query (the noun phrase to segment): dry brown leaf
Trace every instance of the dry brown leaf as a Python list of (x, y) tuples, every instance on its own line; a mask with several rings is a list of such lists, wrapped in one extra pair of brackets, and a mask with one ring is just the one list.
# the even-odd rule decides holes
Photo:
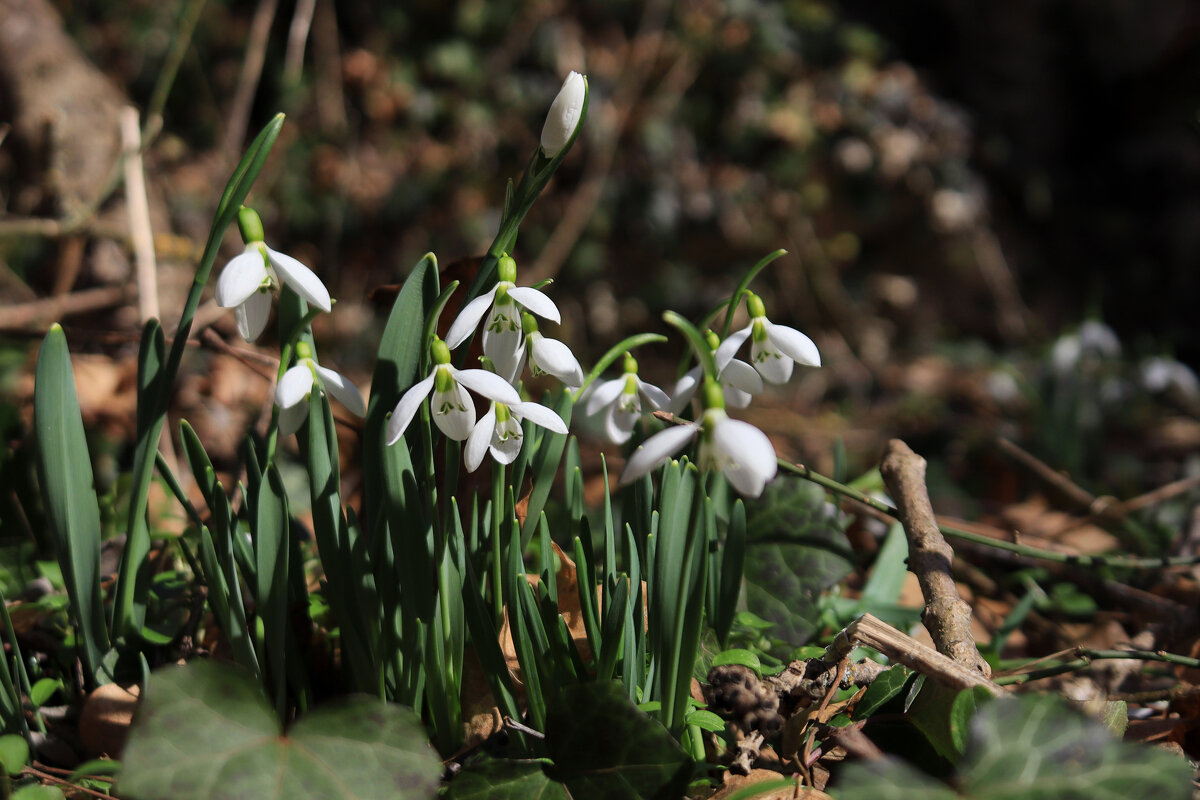
[(1121, 543), (1114, 536), (1096, 525), (1086, 524), (1067, 530), (1078, 518), (1072, 515), (1050, 507), (1048, 501), (1042, 495), (1036, 495), (1025, 502), (1008, 506), (1002, 514), (1003, 521), (1019, 532), (1026, 543), (1034, 544), (1033, 539), (1041, 539), (1058, 549), (1080, 554), (1100, 554), (1119, 549)]
[(746, 787), (790, 777), (795, 777), (796, 783), (792, 786), (771, 790), (755, 796), (756, 800), (829, 800), (829, 795), (814, 789), (801, 787), (798, 776), (787, 776), (773, 770), (763, 769), (754, 769), (747, 775), (737, 775), (727, 772), (721, 789), (708, 800), (724, 800)]
[(80, 739), (88, 753), (93, 756), (108, 755), (118, 759), (125, 744), (129, 728), (140, 692), (138, 685), (125, 688), (115, 684), (106, 684), (99, 687), (90, 694), (84, 704), (79, 721), (79, 733)]

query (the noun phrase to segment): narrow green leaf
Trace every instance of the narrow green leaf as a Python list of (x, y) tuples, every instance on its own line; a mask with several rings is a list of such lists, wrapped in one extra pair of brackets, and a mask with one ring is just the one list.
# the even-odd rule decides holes
[(276, 707), (282, 718), (286, 709), (286, 679), (285, 656), (289, 632), (288, 615), (288, 516), (287, 503), (281, 480), (275, 467), (271, 467), (261, 485), (256, 506), (256, 519), (254, 529), (254, 540), (257, 577), (256, 607), (264, 629), (264, 641), (260, 643), (259, 663), (266, 666), (275, 694)]
[(65, 336), (61, 327), (55, 324), (46, 335), (37, 360), (34, 399), (34, 428), (38, 444), (38, 472), (48, 521), (82, 645), (82, 655), (89, 682), (95, 676), (109, 645), (99, 578), (101, 524), (97, 497), (93, 485), (93, 474)]
[(735, 503), (731, 512), (726, 534), (721, 564), (716, 615), (712, 623), (718, 640), (724, 645), (732, 627), (742, 587), (747, 546), (747, 535), (746, 512), (743, 501), (739, 498)]

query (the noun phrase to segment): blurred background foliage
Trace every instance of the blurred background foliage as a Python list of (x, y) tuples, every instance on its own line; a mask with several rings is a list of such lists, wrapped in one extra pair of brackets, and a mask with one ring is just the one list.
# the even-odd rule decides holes
[[(185, 287), (222, 178), (250, 131), (280, 109), (290, 114), (276, 154), (253, 196), (274, 246), (311, 263), (341, 301), (323, 334), (342, 337), (341, 366), (364, 376), (390, 295), (373, 289), (398, 282), (427, 250), (447, 265), (482, 253), (496, 231), (505, 181), (518, 176), (561, 79), (572, 68), (588, 74), (593, 100), (584, 136), (524, 225), (516, 253), (523, 283), (553, 276), (564, 312), (563, 338), (593, 355), (633, 330), (662, 330), (658, 314), (668, 306), (698, 318), (729, 292), (746, 266), (779, 246), (791, 254), (760, 278), (770, 314), (813, 335), (826, 363), (750, 418), (784, 442), (780, 453), (833, 469), (834, 443), (843, 442), (853, 468), (871, 466), (884, 439), (902, 433), (953, 479), (997, 432), (1035, 441), (1038, 454), (1107, 487), (1142, 486), (1176, 471), (1196, 442), (1195, 395), (1181, 388), (1148, 390), (1138, 371), (1143, 358), (1166, 354), (1193, 361), (1200, 353), (1194, 313), (1200, 252), (1200, 136), (1196, 128), (1200, 12), (1187, 0), (1166, 0), (1151, 7), (1114, 0), (1030, 0), (984, 9), (964, 0), (928, 0), (902, 5), (864, 0), (577, 2), (546, 0), (378, 3), (361, 0), (60, 2), (65, 27), (90, 59), (140, 108), (146, 108), (186, 19), (196, 19), (194, 35), (164, 109), (162, 132), (145, 154), (158, 228), (164, 317), (178, 313), (171, 286)], [(61, 289), (55, 278), (65, 243), (11, 236), (0, 240), (0, 259), (39, 296)], [(1051, 345), (1090, 317), (1112, 325), (1121, 344), (1103, 370), (1084, 358), (1056, 368)], [(89, 238), (75, 288), (129, 280), (128, 243)], [(0, 148), (0, 186), (9, 215), (49, 213), (45, 195), (28, 191), (28, 168), (9, 145)], [(1163, 417), (1187, 421), (1149, 451), (1162, 468), (1146, 476), (1147, 441), (1129, 439)], [(135, 330), (130, 310), (75, 319), (82, 330)], [(201, 403), (230, 431), (205, 398), (222, 394), (214, 378), (182, 386), (180, 404)], [(669, 386), (676, 355), (660, 354), (657, 374)], [(113, 352), (111, 339), (84, 337), (72, 345)], [(248, 119), (238, 119), (238, 92), (249, 92)]]

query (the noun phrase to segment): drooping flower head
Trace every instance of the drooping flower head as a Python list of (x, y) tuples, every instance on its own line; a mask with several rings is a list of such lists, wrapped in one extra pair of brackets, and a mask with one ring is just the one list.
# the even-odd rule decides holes
[(459, 441), (467, 439), (476, 424), (476, 411), (468, 389), (491, 401), (513, 406), (521, 404), (521, 398), (513, 387), (499, 375), (480, 369), (459, 370), (451, 365), (450, 350), (444, 341), (435, 337), (430, 352), (434, 366), (428, 377), (414, 385), (401, 397), (388, 423), (386, 434), (388, 445), (392, 445), (401, 438), (427, 396), (431, 396), (430, 407), (434, 423), (449, 438)]
[[(637, 362), (629, 353), (625, 355), (623, 377), (599, 383), (591, 390), (585, 410), (590, 417), (606, 409), (605, 430), (608, 437), (614, 444), (622, 444), (630, 438), (634, 425), (643, 413), (665, 408), (670, 402), (669, 397), (660, 388), (639, 379)], [(642, 402), (649, 406), (644, 412)]]
[(772, 323), (766, 318), (764, 305), (760, 297), (747, 291), (747, 307), (751, 320), (748, 326), (732, 334), (721, 344), (716, 354), (718, 361), (732, 357), (747, 338), (751, 338), (751, 363), (765, 381), (777, 384), (785, 383), (790, 379), (794, 363), (816, 367), (820, 366), (820, 355), (815, 345), (809, 337), (793, 328)]
[(510, 382), (515, 380), (525, 355), (525, 337), (522, 330), (521, 312), (527, 311), (558, 323), (561, 319), (558, 308), (550, 298), (538, 289), (516, 286), (516, 263), (510, 256), (504, 255), (497, 262), (497, 283), (492, 289), (471, 301), (464, 307), (447, 332), (446, 345), (453, 350), (466, 341), (487, 314), (488, 318), (483, 334), (483, 352), (494, 364), (498, 373)]
[(585, 76), (573, 70), (567, 77), (551, 105), (544, 124), (540, 139), (541, 148), (546, 158), (554, 158), (571, 139), (580, 123), (587, 94), (587, 84)]
[(242, 207), (238, 214), (239, 229), (246, 245), (243, 253), (235, 257), (226, 265), (217, 282), (215, 297), (218, 306), (225, 308), (235, 307), (239, 333), (248, 341), (254, 341), (260, 336), (268, 321), (271, 305), (271, 293), (285, 283), (310, 304), (326, 312), (331, 311), (332, 303), (328, 290), (314, 272), (295, 258), (271, 249), (265, 245), (261, 219), (253, 209)]
[(468, 438), (464, 453), (464, 460), (469, 472), (473, 472), (482, 462), (485, 453), (490, 452), (494, 460), (502, 464), (511, 464), (517, 457), (523, 444), (523, 420), (527, 419), (555, 433), (566, 434), (569, 430), (559, 415), (551, 409), (535, 402), (524, 402), (509, 406), (503, 403), (493, 402), (488, 411), (479, 421)]
[(344, 376), (333, 370), (321, 366), (314, 361), (311, 347), (305, 342), (299, 342), (296, 346), (297, 361), (282, 377), (276, 388), (274, 401), (279, 408), (278, 429), (279, 435), (286, 436), (298, 431), (306, 418), (309, 410), (308, 399), (314, 386), (327, 392), (342, 403), (350, 412), (359, 417), (365, 417), (366, 408), (361, 394), (355, 385)]
[(778, 464), (776, 454), (770, 441), (763, 432), (751, 424), (728, 417), (724, 409), (723, 392), (719, 384), (710, 379), (705, 382), (703, 395), (704, 409), (700, 422), (683, 424), (668, 428), (650, 437), (629, 459), (620, 478), (620, 484), (626, 484), (650, 472), (678, 452), (696, 435), (700, 436), (698, 466), (703, 470), (719, 470), (738, 492), (748, 497), (758, 497), (767, 483), (776, 476)]
[(553, 375), (568, 387), (576, 388), (582, 385), (584, 378), (582, 369), (578, 361), (567, 345), (560, 341), (544, 337), (539, 331), (537, 322), (533, 315), (527, 312), (522, 312), (521, 319), (524, 338), (521, 359), (514, 376), (514, 380), (520, 376), (526, 356), (528, 357), (531, 373), (535, 377), (545, 374)]
[[(726, 407), (743, 408), (748, 406), (753, 395), (762, 392), (764, 387), (759, 373), (751, 366), (745, 362), (734, 358), (734, 351), (729, 349), (721, 351), (719, 337), (710, 329), (706, 334), (706, 340), (714, 355), (719, 382), (723, 391)], [(677, 414), (685, 409), (701, 385), (702, 367), (697, 365), (680, 378), (674, 389), (669, 410)]]

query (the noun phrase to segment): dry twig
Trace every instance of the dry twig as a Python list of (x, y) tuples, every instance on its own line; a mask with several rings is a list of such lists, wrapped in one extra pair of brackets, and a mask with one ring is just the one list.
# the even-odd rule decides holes
[(866, 614), (846, 626), (826, 650), (823, 660), (834, 664), (859, 645), (869, 647), (885, 655), (890, 659), (952, 687), (962, 689), (982, 686), (999, 696), (1002, 692), (1001, 688), (978, 670), (960, 663), (899, 631), (870, 614)]
[(990, 675), (990, 668), (978, 652), (970, 630), (971, 608), (959, 595), (952, 575), (953, 551), (941, 533), (925, 485), (925, 460), (916, 454), (902, 441), (893, 438), (888, 444), (881, 466), (881, 472), (889, 492), (897, 505), (899, 518), (905, 530), (909, 545), (908, 568), (917, 576), (926, 603), (922, 618), (939, 652), (986, 677)]

